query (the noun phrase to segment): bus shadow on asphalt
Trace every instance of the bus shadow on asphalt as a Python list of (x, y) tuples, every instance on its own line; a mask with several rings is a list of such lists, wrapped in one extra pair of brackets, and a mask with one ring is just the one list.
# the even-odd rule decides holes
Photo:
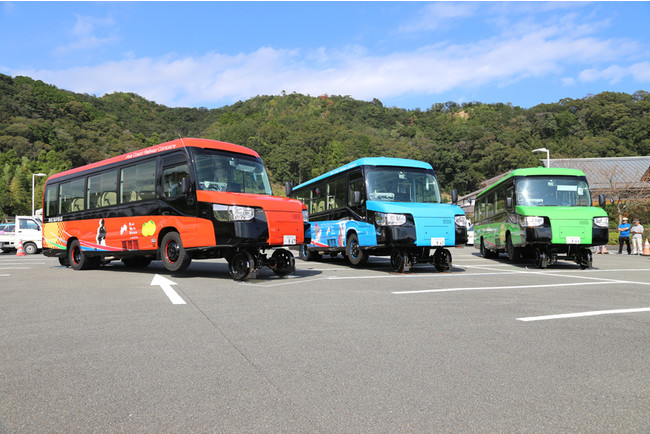
[[(502, 265), (507, 265), (516, 268), (540, 271), (546, 270), (551, 271), (574, 270), (580, 270), (580, 266), (575, 262), (569, 259), (558, 259), (558, 261), (546, 268), (539, 268), (535, 267), (533, 258), (524, 258), (514, 263), (508, 260), (507, 256), (505, 254), (501, 254), (496, 258), (484, 258), (478, 253), (472, 253), (472, 256), (479, 258), (485, 259), (486, 264), (492, 263)], [(593, 265), (586, 270), (598, 270), (599, 268)]]
[[(101, 268), (107, 271), (146, 274), (153, 276), (157, 274), (173, 279), (183, 279), (202, 278), (219, 279), (235, 281), (230, 274), (227, 262), (206, 262), (196, 261), (192, 262), (188, 268), (182, 271), (170, 272), (164, 267), (161, 261), (153, 261), (149, 266), (140, 268), (127, 268), (120, 262), (109, 263)], [(267, 267), (264, 267), (258, 271), (256, 278), (251, 276), (251, 280), (274, 280), (290, 278), (304, 278), (311, 277), (322, 274), (322, 271), (316, 270), (306, 270), (296, 267), (296, 271), (288, 276), (276, 276), (272, 270)]]
[(392, 269), (389, 258), (373, 256), (369, 259), (367, 263), (362, 266), (356, 266), (351, 264), (345, 257), (337, 256), (338, 257), (322, 259), (317, 261), (301, 261), (296, 263), (297, 270), (300, 263), (305, 264), (318, 264), (339, 266), (343, 269), (359, 271), (369, 271), (386, 272), (390, 274), (407, 276), (410, 274), (436, 274), (462, 272), (468, 271), (463, 268), (453, 265), (451, 269), (445, 272), (438, 272), (432, 264), (428, 263), (419, 263), (411, 266), (409, 270), (402, 273), (397, 272)]

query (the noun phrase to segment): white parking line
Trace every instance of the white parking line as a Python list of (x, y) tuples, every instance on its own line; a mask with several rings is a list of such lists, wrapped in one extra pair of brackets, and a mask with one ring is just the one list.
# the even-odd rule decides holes
[(597, 285), (616, 283), (629, 283), (631, 282), (615, 281), (604, 281), (602, 282), (588, 282), (566, 283), (551, 284), (529, 285), (504, 286), (482, 287), (449, 288), (424, 290), (402, 291), (395, 291), (391, 294), (400, 295), (409, 294), (432, 293), (446, 292), (467, 291), (497, 290), (512, 289), (544, 288), (559, 287), (574, 286)]
[(575, 313), (561, 314), (551, 315), (532, 317), (527, 317), (517, 318), (518, 321), (526, 321), (524, 322), (558, 319), (572, 318), (581, 317), (616, 314), (629, 313), (646, 312), (650, 312), (650, 306), (645, 308), (625, 309), (606, 310), (585, 312)]

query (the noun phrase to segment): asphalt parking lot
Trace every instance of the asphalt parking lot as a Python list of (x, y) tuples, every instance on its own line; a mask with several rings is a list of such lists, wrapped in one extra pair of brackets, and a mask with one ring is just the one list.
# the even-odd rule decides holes
[(431, 265), (417, 265), (410, 273), (393, 274), (387, 258), (373, 258), (365, 269), (350, 268), (341, 258), (319, 262), (296, 261), (297, 274), (277, 279), (268, 269), (246, 283), (231, 280), (224, 260), (195, 261), (185, 272), (169, 275), (157, 260), (144, 270), (132, 271), (115, 262), (99, 270), (75, 271), (39, 254), (25, 257), (0, 254), (0, 433), (45, 432), (516, 432), (650, 432), (650, 256), (594, 255), (593, 269), (580, 270), (576, 264), (562, 261), (547, 269), (481, 258), (475, 248), (453, 249), (453, 270), (438, 274)]

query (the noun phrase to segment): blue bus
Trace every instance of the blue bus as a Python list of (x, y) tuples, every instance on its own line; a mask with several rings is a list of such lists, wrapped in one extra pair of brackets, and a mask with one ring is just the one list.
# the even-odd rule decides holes
[(311, 235), (311, 242), (301, 246), (300, 257), (307, 260), (319, 259), (324, 253), (333, 256), (343, 253), (351, 264), (361, 266), (367, 262), (369, 255), (390, 256), (391, 267), (397, 272), (407, 271), (416, 263), (431, 263), (439, 272), (450, 270), (452, 263), (452, 255), (446, 247), (464, 245), (466, 241), (466, 220), (464, 211), (456, 204), (457, 192), (452, 190), (452, 204), (442, 203), (439, 187), (432, 166), (425, 162), (397, 158), (378, 157), (359, 159), (333, 170), (295, 187), (287, 184), (287, 195), (302, 201), (308, 207)]

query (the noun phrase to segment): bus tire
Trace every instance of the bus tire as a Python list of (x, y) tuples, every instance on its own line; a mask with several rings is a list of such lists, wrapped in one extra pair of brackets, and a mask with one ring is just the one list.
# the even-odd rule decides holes
[(445, 272), (450, 270), (452, 266), (452, 257), (450, 251), (447, 249), (437, 249), (434, 254), (434, 258), (433, 262), (435, 267), (438, 272)]
[(254, 265), (254, 260), (249, 252), (245, 251), (236, 252), (228, 262), (230, 274), (233, 279), (239, 281), (245, 281), (249, 279)]
[(278, 249), (273, 252), (272, 257), (276, 265), (273, 269), (274, 273), (279, 276), (286, 276), (295, 272), (295, 260), (293, 254), (289, 250), (283, 249)]
[(79, 240), (75, 239), (70, 244), (68, 251), (68, 264), (75, 270), (84, 270), (94, 268), (99, 265), (99, 261), (94, 258), (87, 256), (83, 251), (80, 244)]
[(58, 260), (61, 266), (68, 267), (69, 265), (69, 260), (68, 256), (60, 256), (59, 255)]
[(485, 246), (483, 238), (481, 238), (480, 251), (482, 257), (491, 259), (498, 258), (499, 254), (499, 252), (490, 250)]
[(534, 258), (534, 264), (536, 268), (540, 268), (543, 269), (548, 267), (549, 263), (548, 256), (546, 252), (542, 249), (538, 247), (536, 249), (535, 247)]
[(34, 254), (36, 254), (38, 251), (37, 245), (31, 242), (28, 242), (23, 244), (24, 253), (29, 255)]
[(299, 258), (303, 260), (308, 261), (316, 260), (320, 259), (320, 254), (316, 251), (310, 251), (307, 244), (302, 244), (299, 249)]
[(185, 249), (183, 248), (180, 236), (177, 232), (172, 231), (167, 233), (162, 239), (160, 255), (164, 266), (167, 270), (172, 272), (181, 271), (187, 268), (191, 262), (191, 258)]
[(521, 256), (521, 247), (515, 247), (512, 242), (510, 233), (508, 233), (506, 237), (506, 250), (507, 256), (510, 262), (515, 263), (519, 263)]
[(368, 258), (367, 252), (363, 251), (360, 246), (357, 235), (355, 233), (351, 233), (347, 238), (346, 247), (346, 254), (349, 261), (352, 265), (359, 266), (363, 265), (367, 262)]
[(396, 248), (391, 251), (390, 263), (392, 268), (394, 272), (399, 273), (403, 273), (405, 270), (405, 266), (408, 259), (405, 252)]
[(592, 254), (590, 250), (586, 248), (582, 248), (578, 251), (577, 256), (577, 261), (576, 261), (581, 269), (586, 269), (592, 267)]

